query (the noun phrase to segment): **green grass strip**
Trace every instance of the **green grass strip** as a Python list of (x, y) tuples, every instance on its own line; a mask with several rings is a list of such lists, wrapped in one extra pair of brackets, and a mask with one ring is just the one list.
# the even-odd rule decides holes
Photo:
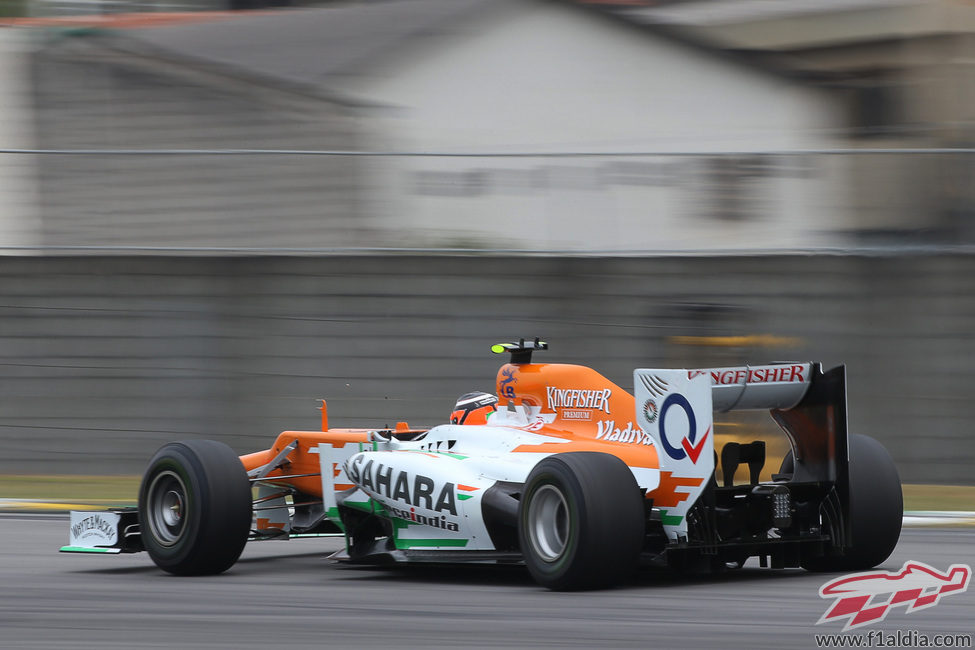
[(85, 502), (109, 501), (113, 504), (136, 504), (141, 477), (137, 476), (48, 475), (0, 475), (0, 499), (26, 499)]

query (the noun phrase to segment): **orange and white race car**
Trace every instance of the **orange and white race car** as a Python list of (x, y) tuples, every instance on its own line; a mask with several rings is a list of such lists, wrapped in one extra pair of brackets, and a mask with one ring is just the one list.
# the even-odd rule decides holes
[[(347, 544), (339, 559), (357, 562), (523, 562), (537, 582), (554, 590), (605, 587), (624, 581), (641, 563), (693, 569), (739, 566), (754, 556), (765, 566), (833, 570), (863, 570), (885, 561), (898, 541), (903, 511), (899, 475), (887, 451), (873, 439), (847, 433), (845, 367), (824, 371), (818, 363), (795, 363), (708, 369), (635, 369), (632, 394), (584, 365), (532, 363), (532, 354), (548, 346), (537, 340), (493, 345), (494, 352), (511, 354), (497, 375), (497, 407), (483, 424), (446, 424), (419, 431), (402, 423), (393, 430), (329, 429), (324, 403), (322, 431), (284, 431), (268, 450), (240, 456), (220, 442), (195, 440), (165, 444), (150, 461), (141, 485), (138, 508), (72, 513), (69, 545), (62, 551), (129, 552), (145, 550), (160, 568), (178, 575), (217, 574), (234, 565), (247, 541), (343, 533)], [(727, 442), (721, 449), (721, 477), (717, 476), (713, 414), (736, 409), (768, 409), (792, 447), (770, 482), (758, 480), (766, 460), (764, 442)], [(746, 464), (750, 480), (735, 483), (735, 471)]]

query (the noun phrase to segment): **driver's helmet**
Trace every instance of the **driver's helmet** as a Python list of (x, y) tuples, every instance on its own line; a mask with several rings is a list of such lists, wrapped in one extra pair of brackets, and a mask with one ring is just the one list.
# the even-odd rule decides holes
[(464, 394), (458, 398), (450, 418), (450, 424), (486, 424), (488, 416), (497, 410), (498, 398), (494, 395), (484, 392), (477, 391)]

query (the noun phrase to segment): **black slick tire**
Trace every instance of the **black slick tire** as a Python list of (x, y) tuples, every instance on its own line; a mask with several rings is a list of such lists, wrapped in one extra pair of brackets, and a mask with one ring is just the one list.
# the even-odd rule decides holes
[(646, 512), (644, 498), (629, 468), (614, 455), (592, 452), (571, 452), (552, 456), (541, 460), (527, 477), (519, 508), (519, 542), (528, 570), (538, 584), (554, 590), (574, 590), (604, 588), (618, 584), (635, 573), (644, 539)]
[(903, 498), (900, 480), (895, 464), (886, 449), (875, 439), (861, 435), (851, 435), (849, 439), (849, 518), (844, 523), (852, 544), (841, 553), (835, 548), (830, 548), (825, 556), (802, 559), (801, 566), (811, 571), (854, 571), (871, 569), (885, 561), (893, 551), (899, 539), (903, 517)]
[(213, 575), (225, 571), (237, 561), (248, 539), (252, 514), (252, 498), (249, 480), (239, 458), (231, 448), (221, 442), (205, 440), (191, 440), (166, 444), (151, 459), (142, 481), (139, 494), (139, 521), (143, 546), (157, 566), (174, 575)]

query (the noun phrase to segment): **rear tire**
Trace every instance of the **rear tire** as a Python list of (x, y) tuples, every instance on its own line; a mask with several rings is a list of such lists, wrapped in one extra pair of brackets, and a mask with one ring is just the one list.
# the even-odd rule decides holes
[(852, 544), (842, 556), (838, 554), (839, 549), (831, 547), (825, 556), (803, 559), (801, 566), (809, 571), (853, 571), (870, 569), (884, 562), (893, 551), (898, 541), (903, 519), (903, 499), (901, 485), (895, 464), (886, 449), (875, 439), (861, 435), (852, 435), (849, 439), (849, 500), (849, 518), (845, 525)]
[(571, 590), (610, 587), (629, 577), (636, 570), (645, 532), (645, 511), (644, 498), (629, 468), (618, 458), (609, 454), (592, 452), (572, 452), (548, 457), (539, 462), (527, 478), (519, 510), (519, 543), (529, 572), (540, 585), (555, 590)]
[(248, 539), (252, 514), (252, 498), (249, 479), (238, 456), (224, 443), (206, 440), (191, 440), (166, 444), (151, 459), (142, 481), (139, 494), (139, 517), (142, 542), (155, 564), (165, 571), (177, 575), (213, 575), (225, 571), (237, 561)]

